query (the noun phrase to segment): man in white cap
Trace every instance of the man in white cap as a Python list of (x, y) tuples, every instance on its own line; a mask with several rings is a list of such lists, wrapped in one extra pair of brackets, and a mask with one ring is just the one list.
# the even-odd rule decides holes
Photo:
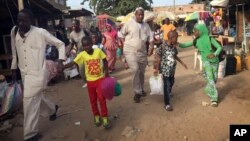
[[(145, 69), (148, 63), (147, 56), (148, 56), (152, 55), (153, 51), (153, 39), (152, 32), (148, 24), (144, 22), (143, 23), (144, 15), (144, 9), (140, 7), (135, 10), (135, 18), (131, 19), (129, 22), (125, 23), (122, 29), (121, 28), (121, 32), (125, 40), (124, 43), (124, 54), (130, 69), (132, 70), (132, 80), (133, 90), (135, 94), (134, 97), (134, 101), (139, 104), (141, 96), (146, 96), (146, 94), (144, 90), (144, 81)], [(147, 41), (150, 42), (150, 46), (147, 54), (147, 50), (146, 43)]]

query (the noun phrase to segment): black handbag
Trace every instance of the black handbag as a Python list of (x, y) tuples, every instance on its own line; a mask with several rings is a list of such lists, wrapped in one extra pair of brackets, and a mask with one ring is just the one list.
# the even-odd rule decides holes
[(54, 61), (58, 59), (59, 58), (59, 54), (58, 50), (55, 46), (47, 45), (46, 50), (46, 60), (53, 60)]

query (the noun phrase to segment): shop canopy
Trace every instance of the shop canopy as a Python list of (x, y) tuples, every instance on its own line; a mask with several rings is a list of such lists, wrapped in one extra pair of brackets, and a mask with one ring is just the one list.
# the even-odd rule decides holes
[(210, 5), (216, 7), (227, 7), (229, 2), (229, 0), (214, 0), (210, 2)]
[(85, 16), (92, 16), (93, 14), (93, 13), (83, 8), (81, 9), (71, 9), (63, 10), (64, 14), (64, 18), (71, 18)]
[(173, 13), (168, 11), (161, 11), (160, 13), (159, 11), (157, 18), (158, 20), (162, 20), (168, 18), (171, 20), (175, 20), (177, 16)]
[(98, 15), (95, 17), (99, 20), (103, 20), (106, 19), (107, 20), (108, 19), (114, 22), (116, 22), (116, 18), (107, 14), (101, 14), (103, 15)]
[[(153, 20), (157, 17), (157, 14), (151, 11), (146, 10), (144, 14), (144, 20), (145, 22)], [(132, 12), (128, 14), (125, 16), (119, 16), (115, 19), (118, 21), (121, 21), (121, 23), (125, 23), (129, 21), (130, 19), (134, 18), (135, 14), (134, 16), (134, 12)]]
[(181, 15), (177, 15), (177, 17), (182, 19), (187, 17), (187, 14), (179, 14)]
[(210, 16), (211, 12), (209, 11), (197, 11), (195, 12), (194, 12), (186, 16), (185, 21), (198, 20), (200, 19), (203, 20), (208, 17)]

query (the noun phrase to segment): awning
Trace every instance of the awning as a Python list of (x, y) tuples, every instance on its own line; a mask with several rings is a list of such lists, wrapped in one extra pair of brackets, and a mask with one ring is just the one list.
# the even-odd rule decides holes
[(210, 2), (211, 7), (212, 6), (221, 7), (227, 7), (229, 2), (229, 0), (214, 0)]
[(186, 18), (187, 16), (187, 14), (181, 14), (176, 16), (179, 18)]
[(211, 12), (209, 11), (197, 11), (195, 12), (194, 12), (186, 16), (185, 21), (198, 20), (200, 19), (203, 20), (208, 17), (210, 16)]
[[(33, 13), (36, 19), (37, 18), (54, 18), (55, 16), (59, 16), (64, 13), (56, 8), (47, 1), (45, 0), (24, 0), (24, 7), (30, 9)], [(18, 13), (18, 1), (16, 0), (6, 0), (4, 1), (0, 1), (0, 20), (3, 21), (10, 20), (12, 17), (14, 22), (15, 20), (16, 22), (16, 17)]]
[(72, 18), (77, 17), (88, 16), (92, 16), (93, 13), (83, 8), (81, 9), (76, 9), (64, 10), (65, 14), (64, 15), (65, 18)]

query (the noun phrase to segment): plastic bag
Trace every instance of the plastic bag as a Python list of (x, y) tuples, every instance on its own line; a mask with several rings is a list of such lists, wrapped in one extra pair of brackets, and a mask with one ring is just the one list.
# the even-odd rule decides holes
[(117, 82), (115, 86), (115, 96), (117, 96), (121, 95), (122, 91), (122, 87), (121, 87), (120, 83)]
[(150, 91), (151, 89), (150, 95), (163, 95), (163, 83), (162, 76), (160, 75), (154, 76), (154, 75), (150, 77), (149, 81), (150, 87)]
[(102, 81), (99, 87), (100, 87), (100, 90), (102, 94), (106, 99), (111, 100), (115, 94), (115, 86), (117, 82), (115, 79), (116, 78), (109, 77), (105, 77)]
[[(68, 77), (72, 78), (78, 75), (79, 75), (79, 73), (76, 67), (75, 66), (71, 68), (69, 68), (64, 70), (64, 73), (65, 79), (68, 79)], [(67, 64), (72, 62), (74, 58), (72, 57), (74, 56), (71, 56), (67, 58), (64, 64)]]
[(18, 109), (21, 105), (23, 96), (21, 86), (20, 84), (16, 82), (16, 83), (12, 84), (14, 85), (9, 84), (8, 87), (5, 92), (3, 100), (1, 109), (0, 113), (0, 117), (1, 116), (7, 113), (12, 112)]
[(8, 85), (6, 81), (2, 81), (4, 82), (0, 82), (0, 101), (4, 96), (5, 92), (8, 87)]

